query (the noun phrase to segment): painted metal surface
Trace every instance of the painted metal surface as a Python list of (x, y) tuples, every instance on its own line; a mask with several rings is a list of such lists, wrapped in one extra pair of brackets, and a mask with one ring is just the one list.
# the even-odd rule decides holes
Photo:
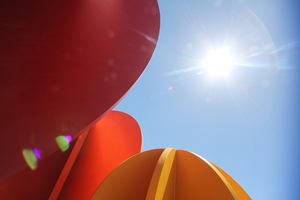
[(117, 111), (111, 111), (90, 129), (84, 132), (75, 140), (70, 144), (70, 148), (65, 152), (57, 151), (44, 159), (39, 160), (37, 169), (33, 171), (27, 168), (11, 176), (0, 181), (0, 199), (90, 199), (93, 193), (109, 173), (114, 170), (117, 166), (125, 160), (141, 151), (142, 145), (142, 137), (140, 128), (137, 122), (130, 115)]
[[(198, 199), (217, 200), (221, 199), (232, 200), (244, 200), (251, 199), (248, 195), (231, 177), (218, 167), (212, 164), (206, 160), (192, 153), (185, 151), (169, 148), (165, 149), (159, 149), (147, 151), (139, 154), (127, 160), (112, 172), (99, 187), (94, 194), (92, 199), (102, 199), (111, 200), (115, 199), (124, 200), (137, 200), (141, 199), (154, 200), (193, 200)], [(146, 168), (145, 164), (149, 165)]]
[[(134, 155), (141, 152), (142, 144), (142, 136), (140, 128), (137, 122), (129, 115), (125, 113), (116, 111), (113, 111), (109, 113), (92, 127), (89, 131), (86, 138), (74, 163), (71, 163), (72, 167), (66, 180), (61, 190), (56, 192), (58, 199), (90, 199), (97, 188), (107, 176), (112, 171), (125, 160)], [(52, 199), (56, 199), (54, 194)]]
[(57, 151), (49, 156), (39, 161), (37, 169), (33, 171), (28, 167), (26, 167), (19, 171), (19, 172), (5, 178), (0, 181), (0, 199), (7, 200), (17, 200), (22, 199), (26, 200), (35, 199), (39, 200), (48, 199), (61, 173), (61, 171), (65, 164), (73, 148), (75, 141), (73, 141), (70, 146), (69, 150), (65, 152)]
[(157, 149), (153, 150), (147, 151), (132, 157), (123, 163), (110, 174), (98, 188), (91, 199), (94, 200), (102, 199), (109, 200), (137, 200), (146, 199), (148, 189), (156, 164), (162, 153), (164, 149)]
[[(49, 155), (58, 149), (55, 138), (60, 135), (70, 135), (75, 139), (84, 129), (89, 127), (113, 107), (135, 83), (145, 68), (153, 53), (158, 37), (160, 16), (156, 0), (131, 1), (113, 0), (47, 0), (43, 1), (35, 0), (1, 0), (0, 5), (0, 130), (0, 179), (17, 172), (25, 165), (22, 153), (23, 149), (32, 149), (37, 148), (43, 152), (43, 156)], [(32, 151), (25, 151), (26, 155), (30, 155)]]

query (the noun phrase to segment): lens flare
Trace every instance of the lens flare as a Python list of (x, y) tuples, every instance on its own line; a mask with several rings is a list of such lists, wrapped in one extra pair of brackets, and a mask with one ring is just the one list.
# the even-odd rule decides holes
[(72, 136), (71, 135), (67, 135), (65, 136), (66, 138), (69, 142), (69, 144), (72, 140)]
[(24, 158), (27, 164), (30, 168), (31, 170), (35, 170), (37, 167), (37, 163), (38, 159), (34, 151), (30, 149), (23, 149), (22, 152)]
[(41, 159), (42, 153), (38, 148), (34, 148), (33, 150), (35, 154), (38, 159)]
[(69, 149), (69, 145), (71, 139), (73, 139), (68, 136), (60, 135), (55, 138), (55, 139), (58, 146), (62, 152), (64, 152), (68, 150)]

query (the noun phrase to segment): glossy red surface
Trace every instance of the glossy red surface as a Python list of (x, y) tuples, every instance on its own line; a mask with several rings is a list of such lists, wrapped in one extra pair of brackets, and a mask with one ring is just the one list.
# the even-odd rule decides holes
[(142, 136), (140, 128), (137, 122), (128, 114), (116, 111), (112, 111), (105, 116), (90, 129), (79, 153), (65, 182), (61, 191), (59, 192), (58, 199), (91, 199), (92, 195), (105, 178), (119, 165), (130, 157), (141, 152), (142, 144)]
[(71, 134), (75, 139), (83, 129), (88, 128), (114, 106), (135, 83), (145, 68), (155, 48), (159, 30), (159, 12), (156, 0), (134, 0), (130, 1), (114, 0), (9, 0), (1, 0), (0, 5), (0, 128), (0, 179), (13, 174), (26, 165), (22, 156), (22, 149), (28, 149), (39, 148), (45, 157), (58, 149), (55, 140), (55, 136)]
[(142, 144), (142, 136), (140, 128), (137, 122), (130, 115), (117, 111), (111, 111), (76, 140), (70, 143), (70, 147), (67, 151), (63, 153), (59, 150), (43, 159), (38, 162), (38, 166), (36, 170), (32, 171), (28, 167), (15, 174), (1, 180), (0, 183), (0, 199), (90, 199), (92, 195), (109, 173), (114, 170), (117, 166), (130, 157), (141, 152)]

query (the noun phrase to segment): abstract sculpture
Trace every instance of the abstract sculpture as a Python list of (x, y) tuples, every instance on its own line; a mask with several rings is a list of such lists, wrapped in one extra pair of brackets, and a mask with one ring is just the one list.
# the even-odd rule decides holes
[(246, 192), (228, 175), (222, 170), (208, 161), (188, 152), (169, 148), (152, 150), (141, 153), (142, 137), (138, 123), (130, 116), (124, 113), (111, 110), (131, 88), (140, 76), (151, 58), (158, 39), (160, 18), (157, 0), (130, 1), (112, 0), (77, 0), (73, 1), (63, 0), (42, 1), (30, 0), (2, 0), (0, 4), (0, 104), (1, 108), (0, 117), (1, 138), (0, 153), (0, 199), (126, 199), (131, 200), (186, 199), (250, 199)]

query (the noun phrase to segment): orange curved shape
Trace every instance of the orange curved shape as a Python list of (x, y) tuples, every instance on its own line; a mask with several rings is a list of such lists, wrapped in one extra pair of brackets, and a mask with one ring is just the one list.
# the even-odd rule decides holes
[(92, 200), (104, 199), (107, 200), (141, 200), (146, 198), (147, 191), (152, 177), (153, 172), (156, 166), (158, 160), (164, 150), (162, 149), (155, 149), (138, 154), (130, 158), (123, 163), (117, 168), (106, 178), (93, 195)]
[[(176, 199), (185, 200), (199, 199), (216, 200), (220, 199), (233, 200), (240, 200), (236, 194), (236, 193), (228, 183), (226, 178), (221, 177), (219, 172), (211, 166), (209, 162), (202, 158), (192, 153), (182, 150), (176, 151), (176, 171), (179, 171), (176, 174)], [(187, 192), (191, 190), (193, 192)]]
[(228, 182), (235, 192), (238, 197), (238, 199), (246, 200), (250, 200), (251, 199), (250, 197), (244, 189), (229, 175), (223, 170), (217, 166), (215, 164), (211, 163), (224, 177)]
[[(137, 122), (129, 115), (125, 113), (117, 111), (112, 111), (93, 126), (91, 128), (88, 133), (84, 142), (68, 176), (65, 182), (64, 182), (62, 190), (56, 196), (60, 199), (90, 199), (93, 193), (106, 176), (121, 163), (125, 160), (141, 151), (142, 145), (142, 136), (140, 128)], [(54, 196), (50, 196), (55, 200)]]
[(107, 1), (99, 0), (45, 0), (41, 1), (21, 0), (1, 0), (0, 11), (0, 36), (1, 40), (0, 51), (0, 132), (0, 180), (8, 174), (16, 173), (20, 167), (25, 165), (21, 150), (39, 148), (43, 153), (44, 158), (58, 149), (54, 139), (60, 135), (71, 135), (74, 139), (85, 129), (90, 127), (116, 104), (123, 97), (139, 78), (149, 61), (156, 46), (159, 32), (160, 18), (157, 0), (139, 0), (131, 1), (111, 0)]
[[(222, 170), (204, 159), (192, 153), (185, 151), (168, 148), (164, 150), (161, 149), (148, 151), (139, 154), (131, 158), (126, 161), (110, 174), (93, 195), (93, 200), (99, 199), (114, 200), (112, 199), (125, 200), (138, 200), (142, 199), (153, 200), (193, 200), (197, 199), (216, 200), (222, 199), (229, 200), (251, 199), (243, 189), (227, 174)], [(146, 170), (145, 163), (152, 166)], [(147, 175), (145, 180), (143, 174)], [(138, 197), (135, 193), (139, 193)]]

